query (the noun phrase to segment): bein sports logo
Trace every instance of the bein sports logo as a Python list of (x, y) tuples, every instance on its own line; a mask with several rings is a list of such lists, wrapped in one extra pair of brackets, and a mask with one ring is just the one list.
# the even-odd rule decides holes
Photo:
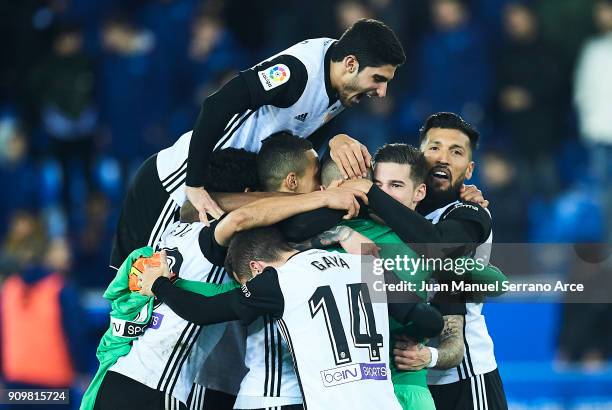
[(257, 72), (262, 85), (266, 91), (270, 90), (284, 83), (289, 80), (290, 76), (290, 70), (286, 65), (282, 64), (277, 64), (272, 67), (268, 69)]
[(349, 365), (321, 371), (322, 382), (325, 387), (331, 387), (342, 384), (363, 380), (388, 380), (388, 369), (385, 363), (357, 363)]

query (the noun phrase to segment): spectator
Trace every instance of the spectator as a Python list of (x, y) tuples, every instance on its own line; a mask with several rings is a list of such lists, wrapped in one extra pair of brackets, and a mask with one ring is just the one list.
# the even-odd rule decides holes
[(485, 107), (488, 101), (490, 92), (490, 67), (484, 41), (484, 35), (470, 17), (470, 10), (464, 0), (434, 0), (431, 4), (433, 31), (426, 35), (420, 47), (420, 53), (414, 64), (418, 65), (413, 81), (416, 85), (412, 96), (408, 96), (401, 109), (402, 132), (409, 134), (414, 133), (423, 119), (432, 112), (449, 111), (458, 113), (472, 123), (479, 124), (483, 119)]
[(29, 256), (24, 267), (17, 273), (11, 275), (3, 282), (0, 298), (2, 379), (8, 389), (31, 389), (66, 388), (72, 386), (76, 379), (76, 373), (84, 370), (81, 350), (82, 342), (78, 293), (65, 278), (65, 271), (69, 269), (69, 252), (65, 242), (61, 240), (48, 243), (44, 235), (39, 232), (31, 232), (23, 246), (27, 251)]
[(7, 234), (3, 241), (1, 253), (2, 266), (1, 270), (4, 275), (12, 274), (20, 270), (32, 262), (40, 249), (43, 249), (44, 227), (40, 220), (33, 213), (23, 210), (17, 210), (12, 215)]
[(27, 139), (22, 128), (15, 117), (7, 115), (0, 119), (0, 176), (5, 194), (0, 202), (0, 237), (3, 237), (10, 222), (11, 215), (17, 210), (27, 208), (36, 208), (39, 203), (39, 194), (40, 176), (35, 163), (29, 155)]
[[(104, 50), (100, 67), (100, 103), (101, 113), (104, 119), (104, 151), (119, 161), (124, 175), (128, 176), (142, 161), (157, 149), (148, 142), (155, 139), (152, 125), (158, 120), (150, 108), (151, 101), (147, 101), (148, 87), (156, 87), (149, 80), (153, 62), (151, 56), (155, 46), (155, 39), (151, 32), (139, 29), (126, 18), (122, 16), (110, 18), (103, 26), (102, 41)], [(157, 134), (164, 134), (159, 130)]]
[(62, 194), (64, 210), (70, 214), (73, 210), (70, 194), (76, 174), (86, 182), (87, 191), (92, 190), (92, 165), (94, 153), (93, 136), (97, 129), (98, 115), (94, 100), (95, 77), (92, 62), (82, 51), (83, 38), (80, 28), (73, 26), (66, 26), (60, 29), (54, 40), (52, 52), (32, 74), (31, 85), (36, 92), (39, 102), (43, 126), (50, 138), (51, 153), (61, 166), (63, 175)]
[[(537, 18), (531, 9), (522, 3), (513, 2), (507, 6), (504, 13), (505, 40), (496, 59), (498, 83), (497, 96), (497, 108), (500, 124), (525, 161), (527, 166), (523, 168), (525, 175), (530, 175), (522, 182), (529, 184), (532, 192), (546, 188), (553, 195), (558, 189), (554, 158), (557, 153), (558, 142), (562, 128), (557, 126), (561, 120), (560, 115), (563, 105), (559, 103), (559, 89), (562, 84), (560, 72), (557, 63), (558, 59), (541, 40)], [(520, 61), (529, 63), (516, 63)]]
[(181, 96), (178, 108), (174, 110), (169, 129), (169, 135), (176, 136), (180, 135), (193, 126), (193, 119), (197, 117), (202, 101), (217, 88), (219, 78), (224, 77), (229, 71), (233, 74), (237, 71), (246, 67), (244, 52), (235, 39), (233, 35), (226, 27), (224, 22), (215, 12), (205, 9), (194, 18), (191, 27), (191, 37), (182, 50), (180, 73), (174, 83), (179, 90)]
[(484, 154), (481, 160), (482, 165), (481, 172), (481, 177), (483, 188), (487, 198), (490, 202), (489, 208), (495, 220), (496, 226), (494, 241), (498, 243), (522, 243), (526, 241), (527, 229), (526, 213), (527, 209), (527, 197), (524, 190), (520, 186), (517, 176), (517, 168), (514, 161), (512, 161), (500, 152), (490, 151)]
[[(79, 235), (75, 245), (75, 257), (76, 271), (83, 272), (91, 271), (93, 266), (94, 269), (105, 267), (108, 263), (108, 255), (110, 251), (114, 229), (113, 219), (110, 212), (108, 199), (100, 193), (93, 193), (87, 200), (85, 212), (85, 224)], [(112, 279), (112, 272), (106, 268), (102, 270), (107, 274), (81, 275), (75, 280), (79, 286), (91, 288), (95, 287), (102, 288), (108, 285)]]
[(594, 9), (594, 18), (600, 34), (586, 43), (583, 47), (576, 72), (574, 96), (580, 122), (581, 134), (590, 151), (591, 163), (591, 170), (601, 190), (600, 194), (604, 204), (608, 231), (607, 236), (609, 240), (612, 236), (612, 97), (612, 78), (608, 69), (612, 66), (612, 0), (597, 0)]

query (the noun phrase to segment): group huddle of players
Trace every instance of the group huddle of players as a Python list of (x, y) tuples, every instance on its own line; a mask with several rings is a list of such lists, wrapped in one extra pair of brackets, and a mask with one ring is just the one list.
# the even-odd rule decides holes
[[(336, 115), (365, 97), (385, 97), (387, 84), (406, 60), (401, 44), (391, 29), (377, 20), (359, 20), (337, 40), (326, 38), (306, 40), (237, 75), (204, 101), (194, 129), (142, 164), (125, 197), (113, 245), (110, 265), (119, 271), (104, 295), (112, 302), (111, 325), (97, 349), (101, 365), (82, 402), (81, 409), (373, 409), (504, 409), (508, 408), (482, 311), (482, 295), (440, 292), (375, 292), (370, 285), (372, 257), (391, 259), (398, 257), (478, 258), (488, 261), (492, 236), (492, 220), (480, 191), (462, 184), (472, 176), (479, 132), (454, 113), (435, 113), (425, 120), (415, 144), (385, 144), (372, 157), (363, 144), (344, 133), (331, 136)], [(457, 278), (454, 273), (420, 270), (411, 272), (385, 271), (382, 279), (388, 284), (446, 282), (460, 279), (479, 283), (505, 280), (502, 272), (488, 265)], [(128, 278), (133, 267), (157, 251), (157, 263), (144, 264), (131, 293)], [(328, 152), (320, 161), (317, 152), (326, 147)]]

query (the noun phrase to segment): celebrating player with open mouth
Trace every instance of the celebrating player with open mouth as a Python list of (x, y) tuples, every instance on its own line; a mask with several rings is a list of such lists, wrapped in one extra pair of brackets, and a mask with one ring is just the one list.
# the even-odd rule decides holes
[[(177, 210), (188, 197), (200, 214), (200, 220), (207, 223), (206, 213), (217, 219), (223, 212), (205, 189), (204, 175), (211, 152), (227, 147), (242, 148), (258, 153), (263, 139), (276, 132), (286, 131), (303, 138), (309, 138), (318, 149), (330, 136), (330, 123), (340, 112), (367, 96), (385, 97), (388, 82), (393, 79), (397, 67), (405, 62), (404, 51), (394, 32), (382, 22), (374, 20), (359, 20), (344, 33), (339, 40), (324, 38), (305, 40), (255, 66), (240, 73), (204, 101), (193, 131), (185, 134), (172, 146), (147, 159), (139, 169), (126, 195), (115, 236), (110, 265), (117, 268), (132, 250), (147, 245), (155, 245), (166, 226), (176, 219)], [(330, 153), (347, 178), (363, 176), (370, 165), (370, 155), (364, 145), (344, 134), (339, 134), (329, 141)]]

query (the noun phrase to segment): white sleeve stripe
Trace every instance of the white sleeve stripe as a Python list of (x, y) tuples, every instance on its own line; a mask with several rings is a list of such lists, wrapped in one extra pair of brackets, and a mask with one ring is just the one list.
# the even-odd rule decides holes
[(174, 212), (174, 208), (173, 204), (175, 204), (174, 200), (169, 196), (155, 224), (147, 243), (148, 246), (154, 246), (158, 243), (159, 238), (169, 223), (167, 218), (170, 218)]

